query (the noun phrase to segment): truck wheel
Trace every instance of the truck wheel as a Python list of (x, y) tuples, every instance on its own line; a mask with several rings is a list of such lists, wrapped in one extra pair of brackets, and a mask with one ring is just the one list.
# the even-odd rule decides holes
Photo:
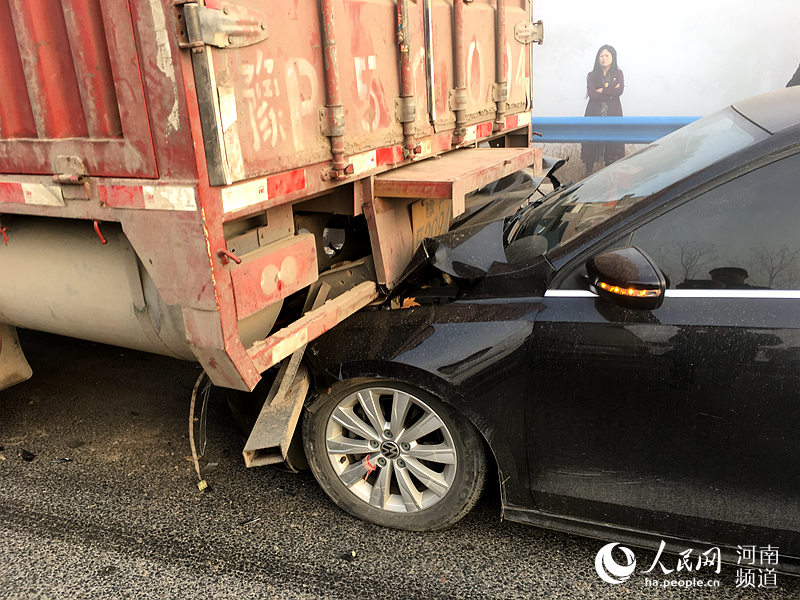
[(418, 531), (445, 528), (462, 518), (477, 502), (484, 485), (486, 473), (486, 457), (483, 443), (474, 427), (453, 409), (422, 390), (394, 381), (361, 379), (339, 384), (304, 416), (303, 440), (307, 458), (316, 479), (327, 495), (340, 507), (358, 518), (387, 527)]

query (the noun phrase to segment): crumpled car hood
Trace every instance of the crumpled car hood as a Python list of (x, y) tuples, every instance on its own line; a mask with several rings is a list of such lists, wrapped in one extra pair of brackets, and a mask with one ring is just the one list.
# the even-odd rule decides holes
[(435, 268), (451, 276), (463, 279), (477, 279), (483, 277), (495, 262), (507, 262), (503, 244), (503, 230), (504, 220), (500, 219), (467, 227), (463, 227), (439, 236), (424, 239), (411, 262), (411, 266), (419, 262), (426, 262)]
[(448, 233), (423, 240), (400, 281), (404, 281), (414, 273), (427, 264), (442, 272), (459, 279), (476, 280), (485, 277), (494, 263), (507, 263), (504, 246), (503, 231), (505, 218), (515, 213), (539, 187), (545, 179), (551, 178), (556, 188), (559, 184), (552, 174), (567, 161), (544, 158), (544, 176), (534, 178), (525, 174), (509, 176), (517, 178), (506, 185), (506, 189), (495, 192), (497, 184), (502, 184), (503, 180), (480, 191), (478, 195), (488, 196), (487, 200), (474, 209), (465, 217), (458, 219)]

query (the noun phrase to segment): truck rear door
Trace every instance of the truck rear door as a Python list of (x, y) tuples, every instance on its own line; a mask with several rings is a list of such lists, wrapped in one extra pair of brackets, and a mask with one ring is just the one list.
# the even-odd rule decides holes
[(101, 176), (157, 178), (157, 171), (128, 0), (0, 0), (0, 88), (3, 96), (0, 102), (0, 173), (37, 174), (81, 174)]
[[(397, 37), (399, 2), (382, 0), (332, 0), (331, 34), (336, 35), (335, 67), (325, 61), (320, 2), (313, 0), (238, 0), (234, 3), (218, 0), (180, 0), (174, 3), (183, 28), (179, 32), (182, 46), (191, 50), (210, 184), (222, 185), (331, 160), (331, 152), (326, 114), (326, 70), (335, 69), (341, 96), (341, 113), (334, 119), (341, 129), (346, 157), (403, 143), (400, 60)], [(464, 55), (453, 58), (453, 1), (435, 0), (409, 3), (408, 42), (415, 100), (414, 122), (416, 139), (454, 128), (456, 118), (453, 110), (454, 62), (461, 60), (466, 64), (467, 79), (463, 105), (470, 125), (491, 120), (495, 107), (493, 92), (496, 59), (504, 63), (509, 115), (530, 110), (530, 46), (515, 33), (521, 25), (530, 25), (530, 0), (503, 0), (507, 13), (507, 43), (502, 57), (496, 58), (495, 36), (495, 12), (499, 0), (477, 0), (466, 5)]]

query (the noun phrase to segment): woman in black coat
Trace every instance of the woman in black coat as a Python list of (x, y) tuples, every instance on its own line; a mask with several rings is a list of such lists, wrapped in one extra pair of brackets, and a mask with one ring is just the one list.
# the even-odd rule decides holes
[[(611, 45), (602, 45), (597, 53), (593, 70), (587, 74), (587, 93), (588, 101), (584, 116), (622, 116), (622, 109), (620, 97), (624, 90), (624, 76), (617, 64), (617, 52)], [(592, 172), (594, 164), (599, 161), (607, 165), (623, 157), (625, 153), (625, 143), (584, 143), (582, 147), (581, 158), (585, 165), (587, 175)]]

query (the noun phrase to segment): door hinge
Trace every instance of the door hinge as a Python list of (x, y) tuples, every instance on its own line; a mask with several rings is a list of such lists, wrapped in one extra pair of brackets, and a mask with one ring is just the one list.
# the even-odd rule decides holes
[(201, 48), (207, 45), (219, 48), (239, 48), (255, 44), (268, 39), (269, 35), (266, 19), (261, 11), (251, 8), (222, 3), (219, 9), (211, 9), (192, 1), (174, 0), (173, 7), (176, 18), (178, 39), (180, 48)]
[(71, 155), (57, 155), (55, 164), (56, 172), (52, 177), (54, 183), (60, 184), (62, 197), (65, 199), (86, 200), (90, 197), (87, 177), (88, 175), (85, 165), (80, 157)]
[(524, 44), (536, 43), (540, 45), (543, 44), (544, 37), (543, 30), (543, 22), (540, 20), (536, 22), (525, 21), (517, 23), (514, 30), (514, 37), (519, 43)]

